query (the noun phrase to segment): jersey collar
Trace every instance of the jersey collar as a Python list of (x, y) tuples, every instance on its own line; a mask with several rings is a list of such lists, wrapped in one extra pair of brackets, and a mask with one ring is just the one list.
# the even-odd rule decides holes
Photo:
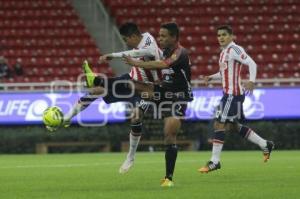
[(231, 42), (227, 45), (227, 46), (222, 48), (222, 50), (226, 50), (227, 49), (233, 45), (235, 45), (235, 42), (233, 41)]

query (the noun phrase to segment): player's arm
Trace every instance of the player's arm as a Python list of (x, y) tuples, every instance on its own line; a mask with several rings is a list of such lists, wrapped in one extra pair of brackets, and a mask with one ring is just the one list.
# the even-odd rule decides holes
[(100, 56), (99, 61), (100, 63), (105, 62), (106, 62), (115, 58), (121, 58), (125, 55), (126, 56), (135, 57), (133, 58), (148, 56), (153, 56), (153, 50), (150, 48), (144, 48), (142, 49), (136, 49), (125, 51), (119, 52), (108, 54), (107, 54)]
[(144, 61), (136, 60), (132, 59), (132, 57), (124, 55), (123, 58), (125, 63), (129, 65), (146, 69), (162, 69), (170, 67), (165, 62), (160, 60), (154, 61)]
[(210, 78), (209, 79), (209, 81), (212, 80), (217, 80), (221, 79), (221, 73), (219, 72), (214, 74), (206, 77)]
[(204, 79), (204, 84), (207, 85), (209, 81), (213, 80), (217, 80), (221, 79), (221, 73), (219, 72), (217, 73), (216, 73), (212, 75), (208, 76), (204, 76), (203, 81)]
[(163, 69), (173, 67), (171, 66), (176, 65), (177, 62), (181, 60), (179, 59), (184, 57), (182, 56), (185, 56), (180, 49), (177, 49), (170, 57), (162, 60), (150, 61), (146, 61), (134, 60), (129, 56), (124, 56), (124, 59), (125, 63), (129, 64), (129, 65), (146, 69)]
[(246, 91), (252, 92), (255, 86), (255, 82), (257, 73), (257, 65), (253, 59), (245, 52), (243, 51), (240, 55), (236, 54), (235, 55), (235, 59), (242, 63), (243, 64), (248, 66), (249, 70), (249, 81), (247, 82), (246, 83), (244, 87), (245, 87)]

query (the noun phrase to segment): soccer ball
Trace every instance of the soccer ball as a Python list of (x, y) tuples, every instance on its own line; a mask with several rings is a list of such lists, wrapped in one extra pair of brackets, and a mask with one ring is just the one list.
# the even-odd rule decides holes
[(43, 122), (46, 126), (51, 127), (57, 127), (61, 125), (62, 125), (63, 121), (63, 113), (59, 107), (55, 106), (51, 107), (48, 107), (43, 113)]

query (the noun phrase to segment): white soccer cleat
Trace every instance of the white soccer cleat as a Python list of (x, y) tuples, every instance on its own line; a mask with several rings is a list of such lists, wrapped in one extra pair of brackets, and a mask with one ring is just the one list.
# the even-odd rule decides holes
[(134, 159), (129, 159), (127, 158), (123, 163), (119, 169), (119, 173), (122, 174), (123, 174), (127, 173), (134, 164)]

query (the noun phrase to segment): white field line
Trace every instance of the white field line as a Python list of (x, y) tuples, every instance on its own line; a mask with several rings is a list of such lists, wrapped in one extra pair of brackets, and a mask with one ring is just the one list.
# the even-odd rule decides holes
[[(56, 164), (48, 165), (44, 164), (38, 165), (40, 164), (34, 165), (22, 165), (4, 166), (0, 166), (0, 169), (22, 169), (41, 168), (66, 168), (85, 167), (106, 166), (107, 165), (121, 165), (122, 163), (122, 161), (118, 162), (111, 162), (95, 163), (89, 164), (85, 163), (81, 163), (63, 164)], [(137, 161), (136, 164), (156, 164), (160, 163), (164, 164), (164, 160), (163, 159), (160, 161)], [(176, 163), (191, 163), (200, 162), (201, 164), (201, 161), (197, 160), (177, 160)]]

